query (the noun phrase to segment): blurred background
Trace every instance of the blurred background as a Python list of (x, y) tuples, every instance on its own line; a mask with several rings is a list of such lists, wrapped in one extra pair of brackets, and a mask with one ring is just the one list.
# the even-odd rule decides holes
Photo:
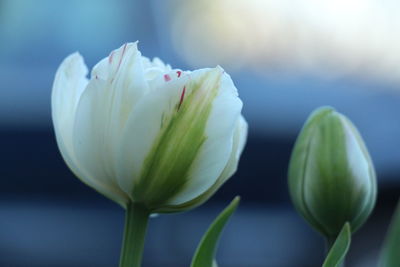
[(0, 266), (117, 266), (123, 230), (123, 210), (76, 179), (63, 162), (55, 142), (50, 113), (50, 95), (55, 71), (63, 59), (72, 52), (80, 51), (89, 67), (126, 42), (139, 40), (139, 48), (146, 57), (159, 57), (176, 68), (191, 69), (221, 65), (232, 77), (244, 103), (244, 114), (250, 124), (250, 136), (237, 173), (207, 204), (185, 214), (163, 215), (151, 220), (145, 251), (145, 266), (187, 266), (201, 236), (213, 219), (235, 195), (242, 195), (242, 203), (223, 234), (218, 255), (219, 266), (260, 266), (283, 267), (321, 266), (325, 243), (295, 212), (288, 197), (286, 176), (288, 160), (297, 134), (310, 112), (319, 106), (330, 105), (347, 115), (358, 127), (364, 138), (376, 166), (379, 184), (379, 197), (375, 211), (365, 226), (355, 235), (348, 259), (348, 266), (375, 266), (382, 241), (400, 192), (400, 30), (399, 3), (395, 0), (273, 0), (121, 1), (103, 0), (71, 1), (0, 0)]

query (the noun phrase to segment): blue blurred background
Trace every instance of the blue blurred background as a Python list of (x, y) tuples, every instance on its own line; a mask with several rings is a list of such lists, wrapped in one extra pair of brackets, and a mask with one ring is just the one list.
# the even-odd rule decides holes
[(187, 266), (198, 242), (211, 221), (235, 195), (242, 195), (242, 204), (223, 234), (218, 255), (219, 266), (261, 266), (284, 267), (319, 266), (323, 258), (324, 244), (321, 237), (310, 229), (291, 206), (286, 185), (287, 164), (295, 138), (309, 113), (320, 105), (331, 105), (346, 115), (356, 124), (363, 136), (376, 165), (380, 189), (377, 206), (372, 217), (356, 235), (348, 259), (348, 266), (375, 266), (380, 246), (400, 191), (400, 28), (399, 5), (397, 0), (298, 0), (294, 1), (284, 0), (119, 1), (105, 0), (70, 1), (0, 0), (0, 266), (117, 266), (123, 227), (123, 210), (76, 179), (64, 163), (57, 149), (50, 116), (50, 94), (55, 71), (63, 59), (72, 52), (80, 51), (89, 67), (126, 42), (139, 40), (139, 48), (146, 57), (159, 57), (174, 67), (190, 69), (220, 65), (232, 76), (244, 103), (244, 114), (250, 124), (250, 136), (237, 173), (205, 206), (183, 214), (163, 215), (151, 220), (145, 254), (144, 266)]

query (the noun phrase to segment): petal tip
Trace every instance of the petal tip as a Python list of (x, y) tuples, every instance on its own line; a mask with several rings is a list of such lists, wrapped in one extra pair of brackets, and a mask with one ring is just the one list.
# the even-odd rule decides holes
[(81, 54), (78, 52), (74, 52), (65, 58), (60, 65), (58, 71), (60, 71), (64, 73), (68, 76), (73, 75), (73, 73), (77, 70), (85, 75), (88, 73), (88, 69)]

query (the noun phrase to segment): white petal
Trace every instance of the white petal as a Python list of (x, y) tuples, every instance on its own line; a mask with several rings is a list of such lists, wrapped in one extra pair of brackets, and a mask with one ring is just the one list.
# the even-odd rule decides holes
[(108, 197), (123, 205), (125, 201), (116, 194), (113, 189), (108, 187), (95, 179), (88, 174), (79, 161), (77, 161), (73, 145), (73, 127), (77, 106), (81, 96), (88, 82), (86, 76), (88, 71), (81, 56), (77, 53), (75, 53), (66, 58), (60, 66), (56, 74), (52, 92), (52, 116), (57, 142), (62, 155), (65, 161), (74, 174), (87, 184)]
[(221, 82), (221, 88), (218, 95), (214, 101), (212, 111), (207, 126), (206, 132), (207, 138), (200, 153), (196, 159), (185, 189), (178, 195), (171, 200), (169, 204), (176, 205), (181, 204), (190, 200), (200, 195), (213, 186), (225, 168), (230, 157), (233, 145), (232, 141), (236, 123), (240, 114), (242, 106), (242, 102), (237, 96), (237, 91), (229, 75), (224, 72)]
[(137, 43), (128, 43), (111, 53), (109, 57), (109, 75), (107, 81), (108, 91), (104, 93), (107, 94), (106, 106), (103, 107), (109, 120), (107, 123), (107, 131), (109, 131), (115, 146), (118, 142), (122, 131), (129, 116), (138, 100), (148, 91), (148, 85), (144, 77), (144, 71), (141, 58), (141, 55), (137, 48)]
[(88, 71), (86, 66), (83, 61), (83, 59), (78, 53), (74, 53), (66, 58), (62, 63), (57, 71), (53, 85), (52, 96), (52, 116), (57, 136), (61, 137), (62, 140), (66, 147), (68, 153), (70, 153), (72, 146), (72, 128), (77, 105), (82, 93), (88, 83), (86, 76)]
[(215, 183), (206, 191), (200, 195), (196, 198), (186, 202), (177, 205), (171, 204), (162, 207), (159, 211), (169, 212), (174, 211), (179, 211), (190, 209), (202, 204), (206, 201), (220, 188), (223, 183), (227, 180), (236, 172), (240, 156), (244, 148), (247, 138), (247, 132), (248, 128), (247, 123), (241, 115), (236, 123), (235, 130), (233, 138), (232, 146), (232, 150), (228, 161), (223, 171)]
[(116, 153), (126, 121), (136, 103), (147, 90), (147, 85), (143, 77), (143, 71), (141, 57), (140, 53), (137, 49), (136, 43), (129, 43), (112, 52), (106, 61), (103, 59), (95, 68), (92, 73), (92, 78), (82, 96), (77, 109), (74, 127), (74, 147), (77, 159), (84, 165), (90, 175), (127, 199), (126, 194), (121, 191), (116, 180), (116, 172), (115, 167)]
[[(175, 199), (176, 203), (181, 203), (196, 197), (201, 194), (214, 184), (222, 172), (228, 160), (232, 147), (232, 138), (236, 121), (240, 113), (242, 104), (237, 95), (236, 90), (228, 75), (222, 73), (222, 69), (217, 68), (212, 70), (208, 69), (199, 70), (187, 75), (183, 75), (177, 79), (164, 83), (164, 87), (154, 90), (143, 98), (138, 104), (127, 124), (121, 147), (119, 181), (121, 187), (128, 193), (132, 192), (134, 185), (133, 180), (139, 178), (142, 170), (143, 163), (152, 147), (163, 125), (163, 118), (168, 118), (176, 109), (176, 105), (182, 95), (182, 90), (187, 82), (203, 79), (206, 73), (213, 73), (212, 75), (222, 76), (220, 87), (216, 88), (218, 93), (213, 102), (211, 112), (209, 116), (205, 131), (206, 139), (192, 166), (190, 177), (183, 177), (188, 180), (184, 191)], [(206, 91), (215, 89), (215, 83), (208, 84), (212, 79), (201, 84), (201, 90)], [(186, 92), (189, 96), (192, 89), (189, 85)]]
[(52, 107), (52, 117), (58, 146), (63, 157), (69, 167), (77, 176), (81, 176), (80, 170), (77, 165), (74, 155), (72, 137), (72, 129), (75, 116), (76, 107), (82, 93), (86, 86), (87, 82), (86, 75), (88, 71), (84, 63), (82, 58), (77, 52), (65, 58), (57, 71), (53, 85), (52, 94), (52, 99), (51, 103)]
[(172, 70), (171, 66), (169, 64), (165, 64), (162, 60), (156, 57), (151, 60), (148, 58), (144, 56), (142, 56), (142, 60), (144, 68), (145, 69), (157, 69), (161, 72), (164, 73), (168, 72)]
[(236, 172), (239, 160), (245, 146), (246, 141), (247, 139), (248, 125), (243, 116), (241, 115), (238, 120), (236, 124), (235, 131), (233, 138), (233, 145), (232, 150), (229, 161), (228, 162), (226, 166), (219, 179), (219, 183), (222, 184), (228, 179)]
[(106, 81), (97, 79), (91, 80), (81, 98), (78, 107), (75, 120), (73, 142), (74, 140), (74, 149), (77, 159), (81, 165), (85, 167), (90, 176), (111, 188), (115, 191), (119, 191), (114, 179), (114, 167), (113, 163), (114, 159), (114, 148), (107, 130), (107, 124), (110, 118), (107, 107), (109, 107), (109, 92)]
[(163, 121), (170, 113), (175, 111), (176, 104), (179, 100), (183, 89), (189, 77), (184, 75), (177, 79), (165, 82), (162, 75), (151, 84), (161, 86), (158, 88), (151, 88), (149, 93), (142, 98), (137, 104), (132, 112), (124, 130), (121, 142), (118, 164), (118, 177), (120, 186), (126, 193), (131, 194), (133, 189), (133, 185), (139, 177), (142, 170), (143, 162), (151, 149), (162, 127)]
[(95, 65), (92, 69), (91, 74), (91, 78), (98, 79), (107, 80), (109, 75), (109, 58), (107, 57), (105, 58), (104, 58)]

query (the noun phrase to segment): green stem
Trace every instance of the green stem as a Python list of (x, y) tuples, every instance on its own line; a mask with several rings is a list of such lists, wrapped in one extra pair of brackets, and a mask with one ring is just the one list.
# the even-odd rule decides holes
[(144, 206), (136, 203), (129, 203), (126, 210), (125, 225), (124, 233), (123, 242), (120, 259), (120, 267), (140, 267), (141, 265), (143, 251), (146, 232), (149, 217), (150, 213)]

